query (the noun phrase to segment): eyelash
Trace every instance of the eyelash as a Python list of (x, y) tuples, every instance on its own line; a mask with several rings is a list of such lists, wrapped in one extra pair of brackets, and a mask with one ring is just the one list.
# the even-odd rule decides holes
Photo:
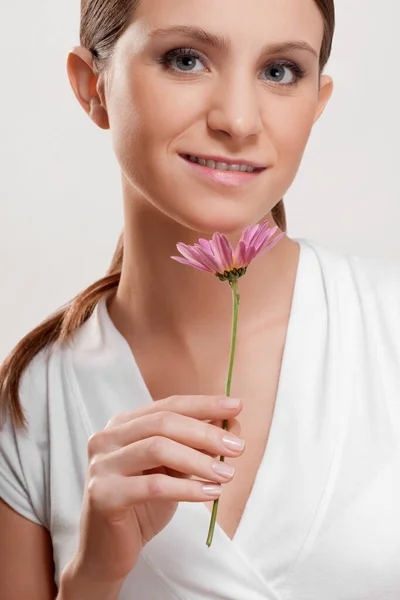
[[(157, 62), (163, 66), (167, 70), (173, 71), (175, 73), (198, 73), (189, 71), (185, 72), (178, 69), (173, 68), (171, 64), (174, 59), (185, 56), (190, 56), (199, 60), (205, 61), (204, 57), (198, 52), (192, 48), (178, 48), (167, 52), (157, 59)], [(272, 62), (264, 68), (264, 70), (275, 65), (277, 65), (290, 68), (293, 72), (296, 78), (290, 83), (281, 84), (272, 82), (275, 85), (283, 87), (290, 87), (295, 85), (309, 73), (300, 65), (294, 62), (282, 60)]]

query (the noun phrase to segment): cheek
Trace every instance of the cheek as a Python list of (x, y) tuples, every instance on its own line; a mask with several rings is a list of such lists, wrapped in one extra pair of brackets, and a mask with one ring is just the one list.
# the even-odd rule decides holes
[(274, 113), (270, 113), (267, 117), (268, 129), (280, 160), (286, 163), (291, 163), (298, 164), (304, 151), (312, 129), (314, 117), (316, 109), (316, 98), (297, 98), (282, 99), (280, 104)]
[(166, 109), (162, 95), (155, 85), (151, 85), (148, 77), (140, 77), (140, 72), (136, 72), (134, 77), (129, 73), (121, 74), (113, 85), (109, 109), (111, 134), (115, 154), (122, 170), (131, 181), (139, 182), (144, 180), (145, 174), (156, 150), (174, 127), (173, 119), (165, 117)]
[(166, 150), (169, 142), (174, 140), (189, 127), (204, 106), (204, 99), (198, 87), (171, 82), (167, 75), (162, 76), (158, 74), (153, 77), (138, 71), (136, 75), (115, 94), (115, 106), (117, 110), (115, 125), (121, 134), (130, 136), (142, 151), (158, 151), (162, 145)]

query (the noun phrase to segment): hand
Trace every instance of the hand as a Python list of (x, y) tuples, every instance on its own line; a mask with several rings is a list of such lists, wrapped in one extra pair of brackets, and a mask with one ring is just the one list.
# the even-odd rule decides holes
[(235, 408), (224, 407), (225, 396), (184, 396), (180, 395), (156, 401), (151, 405), (114, 417), (103, 430), (93, 435), (88, 442), (89, 463), (82, 509), (80, 541), (74, 559), (74, 569), (91, 580), (113, 583), (123, 580), (133, 568), (143, 547), (170, 522), (180, 501), (191, 502), (204, 502), (216, 499), (221, 493), (221, 484), (232, 480), (232, 476), (220, 475), (215, 469), (215, 465), (228, 465), (214, 458), (221, 456), (236, 457), (244, 452), (239, 439), (215, 424), (229, 418), (229, 429), (240, 430), (240, 426), (235, 417), (242, 411), (242, 402)]

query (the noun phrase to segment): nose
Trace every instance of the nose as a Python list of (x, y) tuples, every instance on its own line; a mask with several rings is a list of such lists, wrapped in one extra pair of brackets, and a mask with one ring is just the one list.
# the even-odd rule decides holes
[(220, 80), (213, 90), (210, 104), (212, 104), (208, 112), (208, 125), (214, 132), (223, 132), (233, 140), (242, 141), (250, 136), (254, 136), (260, 134), (263, 126), (262, 123), (259, 91), (256, 81), (249, 81), (249, 77), (239, 76), (237, 74), (228, 81), (224, 77)]

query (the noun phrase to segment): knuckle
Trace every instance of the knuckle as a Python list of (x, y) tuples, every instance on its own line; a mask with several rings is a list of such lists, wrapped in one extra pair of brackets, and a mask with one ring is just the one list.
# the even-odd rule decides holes
[(88, 503), (91, 508), (98, 509), (102, 506), (105, 496), (104, 491), (104, 486), (102, 480), (94, 476), (89, 482), (87, 488), (87, 495)]
[(118, 491), (119, 487), (119, 478), (115, 476), (101, 477), (97, 476), (88, 481), (86, 492), (86, 504), (90, 510), (99, 514), (103, 517), (111, 517), (117, 511), (120, 509), (120, 501)]
[(154, 417), (155, 423), (157, 430), (161, 433), (167, 433), (170, 427), (171, 422), (174, 417), (174, 413), (170, 411), (164, 411), (155, 413)]
[(113, 428), (118, 426), (124, 422), (124, 415), (125, 413), (121, 414), (119, 414), (112, 417), (107, 423), (105, 427), (106, 430)]
[(153, 459), (158, 459), (162, 457), (165, 446), (164, 440), (165, 439), (160, 436), (155, 436), (151, 438), (150, 437), (147, 443), (148, 445), (148, 451), (151, 457), (155, 458)]
[(165, 486), (164, 477), (158, 474), (155, 474), (149, 477), (148, 484), (148, 493), (150, 497), (157, 498), (162, 496), (164, 491)]
[(89, 463), (88, 470), (89, 477), (91, 480), (96, 478), (102, 473), (103, 469), (103, 461), (101, 456), (97, 455), (95, 455), (90, 461)]
[(177, 397), (176, 395), (172, 395), (165, 398), (163, 398), (162, 402), (164, 407), (169, 407), (175, 403), (177, 399)]
[(207, 474), (211, 472), (212, 474), (213, 470), (212, 466), (215, 461), (216, 460), (212, 457), (203, 453), (199, 452), (197, 457), (196, 458), (196, 467), (199, 473), (202, 473)]
[(105, 428), (103, 429), (107, 430), (112, 428), (116, 426), (117, 425), (116, 421), (116, 417), (112, 417), (106, 424)]
[(213, 406), (215, 410), (219, 413), (221, 412), (221, 401), (223, 397), (224, 396), (215, 396), (213, 400)]
[(202, 422), (201, 440), (205, 448), (213, 447), (212, 450), (218, 444), (219, 440), (216, 439), (218, 434), (214, 430), (213, 426)]
[(202, 485), (204, 485), (200, 482), (188, 480), (186, 482), (186, 494), (189, 499), (198, 500), (196, 499), (201, 498), (205, 495), (202, 492)]
[(103, 447), (104, 439), (103, 432), (96, 432), (90, 436), (87, 446), (88, 454), (89, 458), (93, 457), (94, 456), (101, 451)]
[(197, 500), (204, 497), (204, 495), (202, 492), (202, 483), (197, 481), (190, 480), (186, 480), (184, 486), (184, 493), (187, 499), (190, 500)]

